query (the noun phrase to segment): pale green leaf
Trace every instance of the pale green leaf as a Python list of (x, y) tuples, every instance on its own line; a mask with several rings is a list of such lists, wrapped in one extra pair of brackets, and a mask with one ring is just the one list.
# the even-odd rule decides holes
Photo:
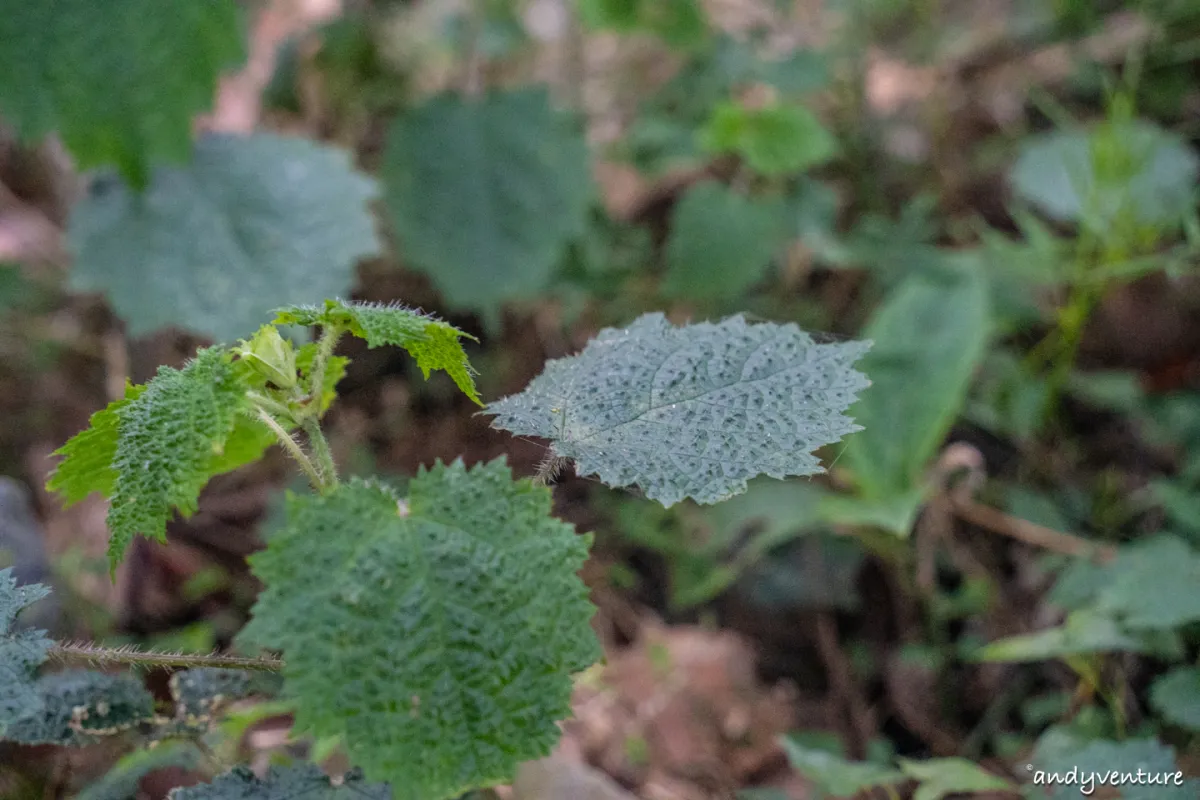
[(626, 329), (603, 329), (579, 355), (551, 361), (525, 391), (487, 406), (496, 426), (515, 434), (550, 438), (554, 455), (574, 459), (580, 474), (594, 474), (611, 487), (639, 485), (647, 496), (669, 507), (688, 496), (701, 503), (716, 503), (746, 490), (748, 480), (762, 473), (775, 478), (815, 474), (823, 469), (812, 451), (858, 429), (842, 412), (869, 382), (851, 367), (870, 346), (867, 342), (817, 344), (794, 324), (749, 324), (740, 315), (721, 322), (673, 327), (662, 314), (645, 314)]
[(546, 755), (560, 735), (556, 723), (570, 714), (571, 675), (596, 662), (601, 655), (588, 623), (593, 612), (585, 587), (575, 574), (586, 558), (588, 539), (550, 516), (550, 490), (514, 480), (506, 464), (497, 461), (468, 470), (460, 463), (420, 471), (403, 502), (387, 488), (355, 479), (324, 495), (291, 497), (287, 525), (270, 539), (267, 550), (250, 558), (255, 573), (265, 584), (242, 639), (282, 651), (286, 660), (284, 694), (297, 702), (296, 728), (319, 737), (342, 735), (352, 763), (362, 767), (370, 779), (390, 782), (399, 800), (441, 800), (475, 787), (510, 781), (518, 762)]
[(864, 430), (847, 440), (846, 458), (865, 496), (876, 499), (906, 494), (918, 488), (927, 463), (941, 443), (963, 405), (973, 373), (985, 351), (989, 330), (989, 313), (986, 283), (972, 264), (966, 264), (956, 277), (939, 280), (918, 276), (907, 278), (875, 313), (862, 335), (877, 343), (859, 366), (874, 384), (852, 411)]
[(849, 797), (878, 786), (890, 786), (906, 781), (905, 775), (898, 770), (868, 762), (854, 762), (822, 749), (806, 747), (790, 737), (782, 737), (780, 741), (791, 765), (811, 781), (818, 785), (822, 791), (837, 797)]
[(336, 325), (367, 341), (369, 348), (390, 345), (402, 347), (414, 357), (426, 379), (432, 370), (444, 370), (461, 390), (477, 404), (481, 404), (474, 382), (474, 374), (460, 340), (475, 338), (431, 315), (401, 306), (326, 300), (324, 307), (298, 306), (277, 310), (276, 324), (322, 325)]
[(904, 774), (920, 783), (912, 800), (941, 800), (948, 795), (962, 793), (1013, 790), (1010, 783), (986, 771), (979, 766), (963, 758), (936, 758), (921, 761), (899, 758), (898, 763)]
[(168, 795), (169, 800), (390, 800), (393, 795), (387, 786), (365, 782), (357, 772), (346, 774), (336, 785), (315, 764), (302, 764), (291, 767), (272, 767), (264, 778), (259, 778), (250, 767), (238, 766), (209, 783), (174, 789)]
[(477, 99), (446, 93), (399, 117), (390, 130), (382, 170), (386, 199), (405, 260), (430, 276), (449, 304), (495, 312), (504, 301), (532, 296), (544, 289), (567, 243), (584, 232), (592, 192), (587, 144), (566, 118), (552, 108), (545, 89), (524, 89), (510, 92), (491, 92)]
[(139, 534), (165, 542), (167, 522), (176, 509), (185, 516), (195, 512), (200, 491), (210, 478), (215, 457), (222, 453), (245, 401), (244, 391), (237, 381), (228, 354), (219, 348), (202, 349), (181, 371), (163, 366), (138, 397), (117, 410), (119, 437), (111, 468), (117, 472), (108, 517), (110, 540), (108, 551), (110, 566), (115, 569), (131, 539)]
[(1114, 619), (1092, 609), (1084, 609), (1068, 614), (1065, 623), (1061, 626), (1032, 633), (1007, 637), (988, 644), (972, 654), (972, 660), (994, 662), (1018, 662), (1043, 660), (1085, 654), (1124, 651), (1152, 653), (1163, 648), (1170, 648), (1171, 642), (1157, 640), (1153, 637), (1145, 637), (1124, 629)]
[(747, 198), (715, 181), (704, 181), (691, 188), (675, 208), (666, 251), (668, 270), (663, 290), (667, 295), (707, 299), (736, 297), (763, 278), (774, 256), (786, 240), (782, 205), (776, 202)]
[(756, 172), (769, 176), (778, 176), (801, 171), (829, 160), (837, 151), (836, 140), (812, 113), (802, 106), (777, 104), (758, 108), (747, 108), (736, 102), (726, 102), (715, 108), (707, 126), (699, 133), (703, 147), (716, 154), (730, 153), (738, 155)]
[(193, 117), (212, 106), (219, 73), (242, 60), (244, 35), (237, 4), (232, 0), (136, 0), (29, 2), (22, 0), (0, 0), (0, 113), (27, 140), (57, 132), (81, 169), (114, 164), (134, 183), (143, 183), (153, 162), (184, 161), (192, 150)]
[(106, 408), (94, 413), (90, 418), (88, 428), (73, 437), (53, 454), (63, 457), (46, 482), (47, 489), (61, 494), (66, 504), (79, 502), (94, 491), (110, 497), (117, 481), (117, 473), (112, 464), (117, 448), (119, 411), (139, 396), (146, 389), (145, 385), (129, 385), (123, 398), (112, 402)]
[(1155, 680), (1150, 688), (1150, 705), (1167, 721), (1193, 731), (1200, 731), (1200, 668), (1192, 667), (1178, 667)]
[[(1122, 215), (1129, 215), (1134, 221), (1148, 225), (1173, 225), (1195, 205), (1194, 192), (1200, 159), (1180, 138), (1142, 120), (1114, 128), (1103, 125), (1088, 132), (1059, 131), (1025, 139), (1009, 177), (1017, 194), (1056, 220), (1085, 223), (1099, 231), (1112, 224)], [(1115, 144), (1115, 152), (1104, 152)]]
[(104, 291), (134, 336), (172, 325), (227, 342), (252, 334), (271, 310), (283, 304), (313, 302), (350, 291), (357, 259), (377, 253), (378, 243), (367, 203), (376, 193), (374, 182), (352, 170), (348, 154), (303, 139), (262, 133), (247, 137), (213, 134), (202, 137), (188, 166), (157, 167), (145, 195), (136, 195), (114, 178), (99, 179), (70, 215), (69, 239), (75, 258), (70, 284), (75, 291)]
[(1175, 536), (1163, 534), (1124, 547), (1110, 568), (1112, 579), (1100, 592), (1096, 607), (1115, 616), (1131, 629), (1167, 629), (1200, 619), (1200, 556), (1186, 542)]

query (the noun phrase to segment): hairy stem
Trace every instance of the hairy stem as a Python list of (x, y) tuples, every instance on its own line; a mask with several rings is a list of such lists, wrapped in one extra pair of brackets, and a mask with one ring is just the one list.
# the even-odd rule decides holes
[(332, 452), (316, 418), (309, 417), (303, 421), (302, 426), (307, 436), (315, 463), (315, 468), (321, 479), (319, 490), (329, 489), (337, 486), (339, 482), (336, 465), (332, 456)]
[(280, 672), (285, 665), (281, 659), (267, 658), (253, 658), (214, 654), (205, 655), (137, 650), (129, 646), (107, 648), (89, 643), (77, 642), (55, 643), (48, 653), (49, 658), (63, 662), (83, 661), (95, 666), (119, 665), (150, 667), (175, 667), (188, 668), (207, 667), (241, 669), (255, 671)]
[(303, 419), (319, 419), (322, 410), (325, 374), (328, 362), (343, 332), (340, 327), (330, 326), (325, 329), (318, 341), (317, 351), (310, 369), (308, 391), (310, 399), (310, 404), (303, 412)]
[(324, 487), (323, 478), (297, 442), (273, 417), (260, 407), (258, 411), (258, 418), (272, 430), (280, 443), (298, 464), (305, 473), (316, 490), (321, 491)]

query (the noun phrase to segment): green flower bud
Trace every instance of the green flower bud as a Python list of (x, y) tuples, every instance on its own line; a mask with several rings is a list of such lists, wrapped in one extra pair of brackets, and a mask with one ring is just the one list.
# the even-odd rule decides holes
[(283, 338), (273, 325), (263, 325), (250, 340), (243, 340), (240, 347), (235, 351), (241, 359), (245, 361), (258, 373), (280, 388), (289, 389), (295, 386), (297, 381), (297, 370), (295, 354), (291, 343)]

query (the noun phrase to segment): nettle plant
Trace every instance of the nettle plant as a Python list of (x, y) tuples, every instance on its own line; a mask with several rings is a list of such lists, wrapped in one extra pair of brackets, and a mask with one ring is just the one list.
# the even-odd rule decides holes
[[(0, 686), (0, 737), (27, 743), (83, 744), (122, 730), (154, 740), (200, 734), (229, 698), (277, 690), (295, 711), (295, 732), (340, 742), (355, 771), (337, 789), (313, 764), (274, 770), (263, 779), (240, 767), (205, 785), (176, 791), (177, 798), (294, 796), (307, 791), (435, 800), (510, 780), (518, 763), (546, 755), (560, 736), (557, 723), (569, 715), (572, 677), (603, 656), (589, 624), (594, 610), (579, 572), (591, 540), (551, 515), (551, 489), (536, 480), (515, 479), (503, 458), (484, 464), (438, 463), (413, 477), (405, 497), (379, 480), (341, 479), (320, 423), (348, 363), (334, 351), (345, 334), (407, 350), (426, 375), (441, 370), (481, 406), (459, 329), (408, 308), (331, 301), (321, 306), (288, 306), (239, 346), (202, 348), (183, 369), (165, 368), (92, 417), (90, 427), (67, 442), (48, 485), (70, 503), (97, 491), (109, 499), (110, 567), (115, 570), (135, 535), (164, 541), (171, 516), (195, 512), (201, 490), (211, 477), (255, 461), (274, 443), (282, 446), (308, 478), (313, 491), (288, 496), (286, 522), (249, 561), (264, 587), (237, 642), (240, 650), (270, 655), (184, 656), (55, 643), (42, 632), (17, 629), (16, 614), (47, 591), (39, 586), (17, 587), (10, 573), (0, 573), (0, 669), (18, 678)], [(747, 323), (742, 317), (678, 327), (651, 313), (624, 329), (605, 329), (578, 355), (553, 361), (523, 392), (483, 407), (500, 429), (549, 440), (552, 453), (612, 486), (634, 486), (667, 506), (686, 499), (713, 504), (745, 490), (749, 478), (812, 475), (822, 469), (812, 451), (858, 429), (844, 413), (869, 381), (852, 366), (868, 348), (868, 342), (817, 343), (793, 324)], [(36, 676), (44, 661), (80, 656), (99, 662), (185, 666), (173, 677), (174, 714), (158, 714), (142, 684), (128, 675), (67, 670)], [(298, 348), (279, 333), (280, 324), (318, 328), (315, 340)], [(280, 685), (246, 676), (280, 673)]]

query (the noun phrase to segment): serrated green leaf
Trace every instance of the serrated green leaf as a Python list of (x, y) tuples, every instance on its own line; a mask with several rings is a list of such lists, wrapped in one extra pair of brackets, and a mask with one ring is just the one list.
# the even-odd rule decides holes
[(896, 760), (906, 776), (921, 782), (913, 796), (913, 800), (941, 800), (948, 795), (962, 793), (1012, 790), (1013, 786), (1008, 782), (986, 771), (979, 766), (963, 758), (935, 758), (922, 761), (900, 758)]
[(104, 291), (134, 336), (173, 325), (227, 342), (252, 334), (269, 311), (283, 304), (311, 302), (350, 291), (356, 260), (378, 252), (373, 220), (366, 203), (377, 193), (373, 181), (353, 171), (347, 154), (303, 139), (262, 133), (245, 138), (213, 133), (198, 140), (192, 161), (185, 167), (157, 167), (145, 195), (134, 194), (115, 178), (99, 180), (71, 213), (68, 236), (75, 259), (70, 285), (76, 292)]
[(1156, 679), (1150, 688), (1150, 705), (1167, 721), (1193, 731), (1200, 731), (1200, 668), (1192, 667), (1178, 667)]
[(165, 542), (167, 522), (176, 509), (186, 517), (195, 511), (200, 491), (212, 475), (212, 468), (234, 429), (240, 410), (245, 407), (245, 394), (234, 375), (228, 353), (219, 348), (205, 348), (181, 370), (163, 366), (138, 397), (117, 410), (119, 436), (111, 467), (116, 473), (108, 518), (110, 537), (108, 552), (110, 566), (115, 569), (130, 541), (139, 534)]
[(429, 274), (450, 305), (480, 309), (494, 316), (502, 302), (534, 295), (544, 289), (567, 243), (584, 232), (592, 192), (588, 151), (582, 136), (551, 105), (545, 89), (524, 89), (489, 93), (477, 100), (444, 93), (396, 119), (390, 130), (381, 173), (392, 220), (400, 240), (403, 255), (416, 268)]
[(288, 525), (271, 538), (267, 550), (250, 558), (254, 573), (266, 584), (242, 639), (284, 651), (284, 694), (297, 700), (297, 729), (319, 737), (343, 735), (350, 759), (373, 780), (389, 781), (398, 800), (442, 800), (472, 788), (510, 780), (518, 762), (546, 755), (560, 736), (555, 723), (570, 714), (571, 675), (593, 664), (601, 655), (588, 623), (593, 610), (576, 572), (586, 559), (588, 539), (550, 516), (550, 491), (513, 479), (501, 460), (467, 470), (460, 462), (423, 471), (411, 481), (405, 502), (381, 486), (353, 479), (323, 496), (295, 496), (289, 500)]
[(23, 719), (38, 712), (42, 705), (42, 700), (33, 683), (33, 672), (44, 662), (53, 642), (45, 636), (45, 630), (14, 630), (18, 614), (51, 593), (46, 586), (39, 584), (18, 585), (11, 568), (0, 570), (0, 679), (0, 739), (8, 738), (10, 729)]
[(210, 717), (214, 708), (224, 703), (244, 698), (260, 692), (270, 693), (274, 691), (278, 676), (272, 673), (249, 672), (245, 670), (213, 668), (194, 668), (175, 672), (171, 677), (169, 685), (172, 698), (175, 703), (175, 716), (179, 719)]
[(81, 169), (114, 164), (133, 184), (143, 183), (153, 162), (184, 161), (191, 151), (193, 115), (212, 107), (219, 73), (241, 61), (244, 52), (243, 33), (238, 7), (233, 0), (113, 0), (102, 5), (86, 0), (61, 0), (51, 3), (4, 0), (0, 6), (0, 112), (25, 139), (36, 139), (56, 130)]
[(936, 280), (919, 276), (909, 277), (874, 315), (862, 335), (877, 343), (860, 365), (873, 384), (852, 411), (864, 430), (847, 440), (846, 457), (863, 495), (873, 500), (907, 494), (919, 487), (924, 469), (962, 407), (974, 372), (985, 351), (990, 329), (987, 286), (976, 268), (963, 268), (956, 279)]
[(272, 767), (264, 778), (259, 778), (249, 767), (238, 766), (217, 778), (211, 783), (173, 789), (168, 796), (169, 800), (391, 800), (392, 795), (387, 786), (365, 782), (357, 772), (346, 774), (337, 786), (314, 764), (301, 764), (293, 767)]
[(109, 674), (84, 670), (70, 670), (40, 677), (35, 685), (42, 703), (37, 712), (22, 717), (8, 727), (3, 737), (24, 744), (52, 744), (80, 746), (92, 743), (99, 738), (126, 730), (153, 717), (153, 698), (131, 674)]
[(716, 107), (708, 123), (699, 134), (704, 147), (714, 153), (731, 153), (740, 156), (756, 172), (769, 176), (777, 176), (801, 171), (829, 160), (837, 151), (836, 140), (810, 111), (800, 106), (779, 104), (756, 108), (747, 108), (736, 102), (726, 102)]
[[(1110, 225), (1122, 214), (1128, 214), (1139, 223), (1150, 225), (1175, 225), (1186, 212), (1194, 207), (1194, 189), (1200, 162), (1195, 153), (1175, 136), (1143, 120), (1114, 127), (1105, 124), (1088, 132), (1059, 131), (1025, 139), (1009, 177), (1017, 194), (1054, 219), (1071, 222), (1080, 221), (1100, 231)], [(1117, 143), (1120, 153), (1103, 153), (1105, 141)]]
[(1118, 618), (1129, 628), (1143, 630), (1172, 628), (1200, 619), (1200, 556), (1179, 537), (1164, 534), (1124, 547), (1111, 567), (1112, 580), (1100, 591), (1096, 607)]
[(581, 474), (596, 474), (609, 486), (639, 485), (647, 496), (669, 506), (689, 496), (700, 504), (714, 503), (745, 491), (749, 479), (763, 473), (775, 478), (815, 474), (822, 468), (812, 451), (858, 429), (843, 412), (869, 381), (851, 367), (871, 345), (867, 342), (817, 344), (794, 324), (748, 324), (743, 317), (676, 327), (658, 313), (644, 315), (626, 329), (603, 329), (579, 355), (551, 361), (525, 391), (488, 405), (487, 412), (495, 416), (494, 426), (516, 434), (550, 438), (554, 455), (574, 459)]
[(668, 271), (662, 290), (668, 295), (708, 299), (737, 296), (762, 279), (774, 255), (786, 240), (782, 203), (747, 198), (715, 181), (704, 181), (691, 188), (678, 204), (674, 212), (666, 252)]
[(111, 497), (117, 478), (117, 473), (112, 464), (117, 448), (119, 411), (145, 392), (146, 385), (127, 385), (124, 397), (90, 416), (88, 427), (73, 437), (53, 454), (63, 459), (52, 472), (46, 484), (47, 489), (61, 494), (67, 505), (78, 502), (94, 492)]
[(823, 749), (807, 747), (790, 737), (782, 737), (780, 741), (791, 765), (807, 778), (817, 784), (823, 792), (839, 797), (848, 797), (877, 786), (889, 786), (906, 781), (905, 775), (898, 770), (872, 763), (849, 761)]
[(473, 372), (460, 340), (473, 337), (433, 316), (401, 306), (326, 300), (324, 307), (296, 306), (277, 310), (276, 324), (323, 325), (336, 325), (367, 341), (369, 348), (390, 345), (402, 347), (414, 357), (425, 378), (429, 378), (431, 370), (445, 370), (461, 391), (478, 404), (482, 405), (474, 383)]

